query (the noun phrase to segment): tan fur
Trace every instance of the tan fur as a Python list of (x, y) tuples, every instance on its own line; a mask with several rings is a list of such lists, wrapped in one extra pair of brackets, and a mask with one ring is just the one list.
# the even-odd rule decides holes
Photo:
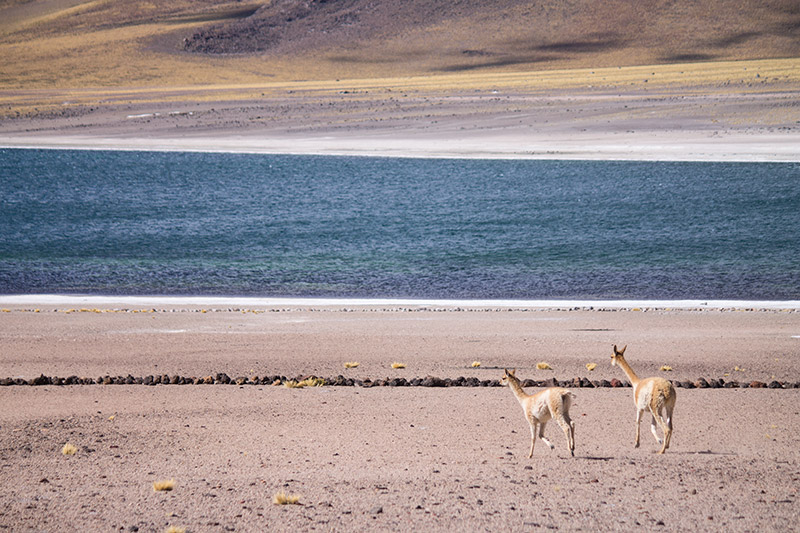
[(574, 456), (574, 425), (569, 416), (569, 408), (574, 395), (565, 389), (558, 387), (552, 387), (531, 395), (526, 394), (522, 388), (520, 381), (515, 375), (515, 370), (509, 371), (505, 369), (505, 374), (500, 381), (501, 385), (508, 385), (516, 397), (523, 409), (525, 416), (529, 423), (531, 431), (531, 445), (529, 459), (533, 454), (538, 428), (538, 437), (544, 441), (552, 450), (554, 445), (548, 441), (544, 435), (544, 429), (547, 422), (552, 418), (558, 423), (566, 435), (568, 448), (572, 456)]
[[(651, 425), (651, 432), (662, 447), (658, 453), (663, 454), (669, 446), (672, 432), (673, 412), (676, 400), (676, 393), (674, 387), (668, 380), (658, 377), (653, 377), (642, 379), (638, 377), (624, 358), (626, 346), (619, 350), (613, 345), (612, 366), (620, 366), (630, 380), (633, 387), (634, 401), (637, 410), (636, 419), (636, 426), (635, 447), (639, 447), (640, 435), (640, 427), (641, 415), (645, 410), (649, 410), (652, 416)], [(663, 441), (658, 435), (656, 425), (657, 421), (664, 434)], [(662, 417), (662, 411), (666, 412), (666, 417)]]

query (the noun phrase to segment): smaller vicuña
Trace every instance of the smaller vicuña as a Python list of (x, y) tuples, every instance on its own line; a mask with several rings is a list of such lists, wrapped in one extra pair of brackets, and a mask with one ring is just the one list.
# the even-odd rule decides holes
[(515, 370), (510, 371), (506, 370), (500, 381), (501, 385), (510, 387), (523, 409), (525, 416), (529, 423), (531, 432), (531, 445), (529, 458), (533, 456), (538, 426), (538, 437), (546, 443), (552, 451), (555, 447), (544, 435), (545, 424), (551, 419), (555, 419), (566, 435), (569, 453), (574, 457), (574, 424), (569, 417), (569, 408), (574, 395), (568, 390), (558, 387), (551, 387), (532, 395), (525, 394), (519, 379), (515, 375)]

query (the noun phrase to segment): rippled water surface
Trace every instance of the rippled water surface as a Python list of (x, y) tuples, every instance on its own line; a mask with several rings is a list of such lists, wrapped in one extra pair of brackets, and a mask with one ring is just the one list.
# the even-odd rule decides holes
[(0, 150), (0, 293), (51, 293), (369, 297), (554, 299), (563, 298), (618, 299), (625, 298), (800, 299), (800, 164), (781, 164), (461, 160), (53, 150)]

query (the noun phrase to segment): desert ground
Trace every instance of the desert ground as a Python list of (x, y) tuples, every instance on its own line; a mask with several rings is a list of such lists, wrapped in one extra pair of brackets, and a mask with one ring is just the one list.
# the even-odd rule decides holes
[[(794, 388), (800, 343), (800, 316), (796, 309), (524, 309), (373, 306), (203, 307), (193, 305), (81, 308), (5, 304), (0, 317), (0, 376), (30, 380), (39, 376), (84, 377), (165, 375), (246, 377), (244, 384), (14, 385), (0, 387), (1, 502), (0, 526), (11, 531), (164, 531), (173, 526), (187, 531), (342, 530), (539, 530), (790, 531), (798, 528), (800, 472), (800, 389)], [(633, 447), (635, 414), (630, 387), (569, 387), (576, 397), (570, 413), (576, 425), (576, 457), (569, 456), (564, 435), (553, 422), (546, 426), (554, 451), (539, 440), (529, 460), (530, 432), (518, 402), (506, 387), (369, 386), (369, 381), (419, 377), (499, 379), (506, 367), (532, 380), (627, 380), (620, 369), (610, 366), (611, 345), (628, 344), (627, 359), (640, 376), (658, 375), (675, 381), (782, 382), (788, 388), (678, 388), (672, 447), (662, 457), (643, 417), (641, 447)], [(280, 375), (284, 378), (343, 375), (363, 385), (296, 388), (255, 382), (255, 378)], [(272, 497), (279, 492), (300, 496), (297, 505), (275, 505)], [(154, 491), (153, 482), (175, 480), (172, 491)], [(78, 448), (74, 456), (61, 453), (66, 442)]]

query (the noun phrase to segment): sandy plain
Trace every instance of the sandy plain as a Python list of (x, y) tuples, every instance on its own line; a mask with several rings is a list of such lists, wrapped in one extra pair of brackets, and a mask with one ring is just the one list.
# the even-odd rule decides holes
[[(575, 388), (576, 457), (568, 455), (563, 435), (553, 423), (546, 428), (555, 450), (538, 441), (533, 459), (528, 459), (529, 430), (512, 392), (502, 387), (322, 387), (301, 389), (250, 383), (246, 385), (135, 385), (7, 386), (1, 388), (0, 435), (0, 528), (13, 531), (166, 531), (170, 525), (192, 531), (372, 530), (569, 531), (790, 531), (798, 529), (800, 465), (800, 389), (678, 389), (674, 438), (666, 455), (659, 457), (645, 418), (640, 449), (633, 448), (634, 414), (630, 388)], [(231, 377), (340, 375), (361, 379), (478, 376), (481, 380), (499, 378), (503, 367), (516, 367), (519, 376), (532, 379), (625, 379), (609, 362), (612, 343), (628, 344), (628, 359), (640, 375), (662, 375), (674, 380), (799, 381), (800, 315), (795, 309), (527, 309), (420, 306), (209, 306), (165, 304), (144, 308), (116, 304), (87, 309), (5, 304), (0, 317), (0, 377), (155, 375), (201, 376), (223, 372)], [(300, 495), (299, 505), (274, 505), (271, 498), (279, 491)], [(173, 491), (154, 492), (153, 481), (175, 479)], [(74, 456), (60, 453), (67, 441), (79, 449)], [(359, 361), (358, 368), (344, 369), (347, 361)], [(391, 369), (392, 362), (405, 362), (405, 369)], [(553, 370), (536, 369), (544, 360)]]

